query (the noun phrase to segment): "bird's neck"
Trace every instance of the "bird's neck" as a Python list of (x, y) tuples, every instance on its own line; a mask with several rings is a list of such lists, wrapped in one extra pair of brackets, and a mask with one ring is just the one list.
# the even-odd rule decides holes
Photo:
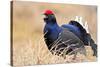
[(60, 28), (58, 24), (56, 23), (48, 23), (45, 25), (47, 25), (49, 29), (54, 29), (52, 28), (59, 29)]
[(53, 19), (49, 18), (46, 20), (45, 19), (46, 24), (55, 25), (55, 24), (58, 25), (56, 19), (54, 17)]
[(49, 21), (45, 24), (50, 25), (54, 26), (52, 25), (54, 25), (58, 26), (57, 22), (51, 22)]

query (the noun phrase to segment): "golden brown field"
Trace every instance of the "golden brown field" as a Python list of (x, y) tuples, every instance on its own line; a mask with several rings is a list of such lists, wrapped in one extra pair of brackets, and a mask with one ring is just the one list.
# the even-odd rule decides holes
[(55, 55), (52, 55), (47, 48), (47, 47), (44, 41), (43, 36), (43, 31), (42, 33), (45, 24), (43, 20), (43, 16), (42, 14), (45, 9), (49, 9), (53, 10), (55, 14), (59, 25), (64, 24), (69, 22), (70, 20), (75, 18), (75, 16), (82, 16), (85, 22), (86, 21), (87, 21), (89, 26), (89, 30), (93, 39), (94, 39), (97, 44), (97, 37), (96, 39), (97, 29), (96, 31), (97, 23), (97, 17), (96, 10), (97, 10), (96, 6), (87, 6), (77, 5), (55, 4), (45, 3), (27, 2), (15, 1), (13, 4), (13, 36), (13, 48), (10, 49), (13, 49), (13, 57), (12, 55), (13, 64), (14, 66), (19, 65), (23, 66), (24, 65), (44, 64), (48, 64), (63, 63), (81, 62), (92, 61), (96, 61), (96, 57), (92, 56), (93, 53), (90, 47), (88, 46), (86, 47), (87, 55), (88, 56), (86, 56), (79, 54), (77, 56), (76, 60), (74, 60), (72, 59), (73, 55), (70, 56), (66, 55), (66, 59), (63, 58)]

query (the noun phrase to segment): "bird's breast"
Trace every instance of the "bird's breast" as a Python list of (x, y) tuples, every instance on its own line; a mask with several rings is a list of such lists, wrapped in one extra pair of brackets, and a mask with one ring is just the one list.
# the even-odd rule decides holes
[(53, 42), (52, 43), (56, 40), (57, 40), (58, 36), (59, 38), (59, 33), (61, 32), (59, 28), (60, 27), (55, 26), (57, 25), (52, 26), (48, 26), (46, 25), (45, 29), (44, 27), (45, 33), (47, 30), (47, 32), (44, 36), (47, 40), (46, 39), (47, 42), (52, 41), (49, 43)]

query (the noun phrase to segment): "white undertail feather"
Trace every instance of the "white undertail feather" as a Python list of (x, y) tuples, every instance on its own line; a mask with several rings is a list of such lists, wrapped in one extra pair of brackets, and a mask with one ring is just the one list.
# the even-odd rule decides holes
[(83, 27), (86, 31), (88, 33), (89, 33), (89, 29), (87, 21), (83, 22), (83, 18), (80, 16), (76, 16), (75, 19), (75, 21), (79, 22)]
[(87, 21), (85, 23), (85, 28), (87, 32), (88, 33), (89, 33), (89, 29)]

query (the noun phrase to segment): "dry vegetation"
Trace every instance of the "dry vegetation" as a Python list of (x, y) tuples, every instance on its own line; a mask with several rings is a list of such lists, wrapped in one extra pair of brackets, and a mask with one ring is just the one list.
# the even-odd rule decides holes
[(54, 10), (55, 14), (56, 14), (57, 20), (59, 25), (66, 23), (71, 19), (75, 19), (74, 18), (76, 15), (81, 16), (87, 21), (89, 25), (89, 29), (92, 36), (95, 41), (96, 41), (96, 11), (96, 7), (94, 6), (91, 7), (89, 6), (71, 5), (55, 4), (42, 3), (26, 2), (14, 2), (13, 7), (13, 49), (12, 47), (13, 51), (13, 62), (14, 66), (19, 65), (26, 65), (43, 64), (47, 64), (64, 63), (81, 62), (92, 61), (96, 61), (96, 57), (92, 56), (93, 52), (89, 46), (86, 47), (87, 55), (88, 56), (85, 56), (81, 54), (78, 53), (78, 54), (75, 60), (71, 59), (73, 58), (73, 55), (70, 56), (66, 55), (66, 58), (60, 57), (61, 56), (52, 55), (49, 50), (48, 50), (43, 38), (43, 29), (44, 25), (43, 18), (42, 14), (45, 9), (50, 9)]

